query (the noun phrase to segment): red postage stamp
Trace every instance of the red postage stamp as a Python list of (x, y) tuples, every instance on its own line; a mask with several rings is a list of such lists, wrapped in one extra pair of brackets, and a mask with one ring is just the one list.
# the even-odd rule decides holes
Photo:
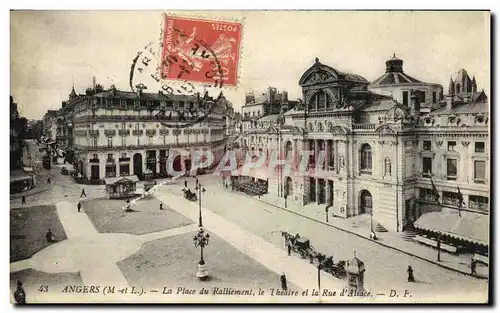
[(232, 22), (178, 17), (165, 15), (164, 24), (162, 51), (161, 74), (163, 79), (181, 80), (208, 84), (212, 86), (233, 86), (237, 84), (242, 24), (237, 22)]

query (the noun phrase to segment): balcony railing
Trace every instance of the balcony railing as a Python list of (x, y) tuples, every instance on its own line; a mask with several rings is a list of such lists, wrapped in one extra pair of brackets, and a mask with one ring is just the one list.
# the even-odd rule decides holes
[(155, 136), (157, 132), (156, 129), (147, 129), (146, 131), (146, 135), (150, 137)]
[(118, 132), (120, 136), (126, 136), (130, 135), (130, 130), (128, 129), (120, 129)]
[(360, 129), (364, 130), (365, 129), (369, 129), (367, 130), (373, 129), (373, 130), (375, 129), (377, 124), (371, 123), (362, 123), (358, 124), (354, 124), (353, 127), (354, 130)]
[(104, 130), (105, 135), (108, 136), (115, 136), (116, 134), (116, 130)]
[(106, 158), (106, 163), (110, 163), (114, 164), (116, 160), (113, 158), (108, 158), (107, 160)]
[(134, 136), (140, 136), (144, 134), (142, 133), (144, 133), (142, 129), (140, 130), (136, 130), (138, 129), (134, 130), (132, 131), (134, 132), (132, 132)]
[(122, 156), (120, 159), (119, 157), (119, 162), (130, 162), (130, 157), (125, 157), (123, 158)]
[(160, 129), (159, 132), (159, 134), (164, 136), (169, 135), (169, 129)]
[(99, 130), (89, 130), (89, 135), (93, 137), (98, 137), (99, 135)]
[(89, 163), (98, 163), (101, 161), (98, 159), (91, 159), (90, 158)]

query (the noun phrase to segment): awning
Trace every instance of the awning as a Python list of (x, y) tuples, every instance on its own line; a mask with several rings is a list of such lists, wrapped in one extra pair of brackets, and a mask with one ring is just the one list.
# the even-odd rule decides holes
[(130, 176), (125, 176), (106, 178), (104, 180), (107, 186), (108, 185), (112, 185), (117, 183), (121, 181), (125, 181), (138, 182), (139, 180), (137, 176), (136, 175), (132, 175)]
[(423, 214), (414, 224), (415, 227), (424, 230), (440, 233), (446, 235), (465, 241), (488, 246), (489, 244), (489, 216), (483, 214), (466, 211), (461, 211), (461, 217), (458, 213), (458, 210), (437, 206), (443, 210), (436, 212), (431, 212)]
[(11, 170), (10, 173), (10, 180), (11, 184), (13, 182), (19, 181), (32, 180), (33, 176), (21, 170)]

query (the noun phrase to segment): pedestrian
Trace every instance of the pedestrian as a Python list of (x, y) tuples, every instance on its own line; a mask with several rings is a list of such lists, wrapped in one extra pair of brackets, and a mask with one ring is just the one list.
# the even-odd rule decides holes
[(78, 212), (82, 211), (81, 210), (81, 204), (79, 201), (77, 205)]
[(283, 272), (280, 277), (281, 285), (281, 289), (285, 291), (287, 291), (287, 281), (285, 273)]
[(22, 199), (22, 204), (26, 204), (26, 198), (24, 194), (21, 199)]
[(82, 191), (80, 197), (80, 198), (84, 196), (87, 197), (87, 196), (84, 189), (82, 187)]
[(22, 283), (19, 279), (17, 282), (17, 288), (15, 292), (14, 293), (14, 298), (18, 305), (19, 304), (26, 304), (26, 294), (22, 286), (24, 285)]
[(477, 275), (476, 268), (476, 262), (472, 257), (471, 262), (471, 275)]
[(291, 247), (290, 242), (287, 247), (288, 251), (288, 254), (290, 257), (291, 253)]
[(163, 210), (163, 204), (164, 203), (160, 202), (159, 210)]
[(196, 181), (196, 186), (200, 185), (199, 184), (199, 181), (197, 177), (195, 177)]
[(185, 180), (184, 183), (185, 188), (189, 187), (188, 186), (187, 180)]
[(407, 272), (408, 274), (408, 282), (414, 282), (415, 280), (413, 274), (413, 270), (411, 266), (408, 266)]
[(48, 230), (45, 236), (46, 236), (46, 239), (48, 243), (51, 243), (55, 241), (54, 238), (55, 237), (53, 233), (52, 233), (50, 229), (48, 229)]
[(51, 182), (51, 180), (49, 176), (47, 179), (47, 184), (50, 184)]

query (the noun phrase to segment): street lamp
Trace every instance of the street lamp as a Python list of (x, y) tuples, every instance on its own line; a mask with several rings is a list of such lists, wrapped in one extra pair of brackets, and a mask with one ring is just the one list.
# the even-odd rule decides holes
[(200, 228), (203, 227), (202, 220), (202, 216), (201, 212), (202, 206), (202, 193), (204, 193), (206, 191), (204, 187), (199, 183), (198, 184), (195, 189), (198, 191), (199, 209), (199, 226)]
[(208, 246), (209, 242), (210, 235), (209, 234), (205, 234), (203, 229), (204, 228), (200, 227), (198, 233), (193, 238), (194, 243), (195, 247), (200, 247), (200, 260), (198, 264), (198, 270), (196, 274), (196, 276), (201, 280), (205, 280), (208, 276), (208, 271), (207, 271), (205, 262), (203, 256), (203, 251), (204, 247)]

